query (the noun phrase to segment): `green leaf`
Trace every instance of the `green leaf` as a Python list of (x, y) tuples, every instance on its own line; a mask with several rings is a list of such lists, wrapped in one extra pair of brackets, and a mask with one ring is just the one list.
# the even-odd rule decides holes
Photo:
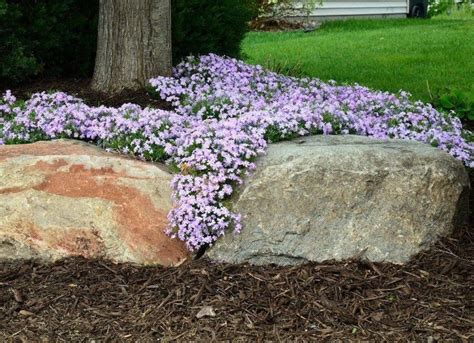
[(7, 5), (6, 0), (0, 0), (0, 17), (6, 14), (7, 10)]
[(466, 94), (462, 91), (459, 89), (454, 89), (451, 93), (451, 97), (459, 101), (463, 101), (466, 96)]
[(444, 95), (440, 97), (439, 100), (440, 105), (445, 109), (452, 109), (455, 107), (453, 103), (452, 103), (450, 98), (448, 95)]

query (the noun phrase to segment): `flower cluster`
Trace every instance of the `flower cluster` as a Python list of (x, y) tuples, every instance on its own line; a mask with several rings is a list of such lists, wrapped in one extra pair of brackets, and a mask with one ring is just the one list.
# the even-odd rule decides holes
[(173, 153), (175, 146), (173, 141), (182, 135), (182, 128), (188, 124), (184, 118), (172, 112), (148, 108), (143, 109), (139, 106), (131, 104), (126, 104), (118, 108), (107, 107), (103, 106), (97, 107), (89, 106), (79, 99), (61, 92), (50, 94), (43, 92), (33, 94), (31, 98), (24, 103), (15, 104), (12, 96), (8, 92), (0, 102), (0, 140), (5, 144), (14, 144), (62, 138), (71, 138), (94, 142), (106, 149), (134, 155), (143, 159), (155, 161), (162, 161), (168, 156), (167, 151)]
[(242, 118), (244, 114), (251, 113), (255, 123), (266, 128), (266, 134), (269, 141), (274, 141), (312, 133), (365, 135), (383, 139), (392, 138), (415, 140), (439, 147), (465, 163), (472, 166), (472, 152), (473, 146), (464, 139), (460, 120), (446, 113), (439, 112), (427, 103), (409, 101), (410, 94), (403, 92), (397, 95), (369, 89), (358, 85), (346, 86), (337, 85), (333, 82), (324, 83), (316, 79), (287, 77), (267, 71), (259, 66), (251, 66), (233, 59), (219, 57), (211, 54), (198, 58), (190, 58), (177, 67), (173, 78), (157, 78), (149, 81), (162, 98), (172, 102), (180, 115), (193, 115), (204, 121), (212, 117), (222, 121), (231, 118)]
[(409, 100), (409, 94), (402, 92), (397, 95), (372, 90), (357, 85), (343, 86), (308, 78), (298, 79), (272, 73), (259, 66), (251, 66), (239, 61), (210, 54), (186, 60), (175, 68), (173, 77), (159, 77), (149, 81), (157, 95), (173, 104), (174, 111), (166, 111), (129, 104), (117, 108), (88, 106), (80, 100), (64, 93), (36, 93), (26, 103), (18, 104), (9, 91), (0, 101), (0, 144), (11, 144), (58, 138), (74, 138), (94, 142), (107, 149), (129, 154), (151, 161), (165, 161), (178, 172), (172, 182), (175, 206), (169, 214), (170, 234), (186, 242), (190, 251), (212, 243), (229, 228), (240, 231), (240, 217), (227, 206), (228, 200), (247, 173), (255, 168), (255, 159), (266, 151), (267, 143), (310, 134), (355, 134), (384, 139), (393, 138), (415, 140), (436, 146), (462, 161), (468, 166), (474, 167), (473, 155), (474, 145), (465, 140), (459, 119), (437, 111), (429, 105)]

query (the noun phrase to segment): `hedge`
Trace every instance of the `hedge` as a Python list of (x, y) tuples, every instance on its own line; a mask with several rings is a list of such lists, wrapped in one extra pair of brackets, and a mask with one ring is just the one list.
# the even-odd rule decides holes
[[(70, 77), (90, 77), (93, 72), (96, 50), (98, 11), (98, 0), (0, 0), (0, 80), (8, 85), (26, 81), (38, 76), (45, 77), (65, 76)], [(172, 0), (173, 29), (173, 58), (176, 64), (186, 56), (213, 53), (237, 57), (240, 52), (240, 44), (248, 28), (247, 22), (251, 20), (253, 13), (253, 0)]]

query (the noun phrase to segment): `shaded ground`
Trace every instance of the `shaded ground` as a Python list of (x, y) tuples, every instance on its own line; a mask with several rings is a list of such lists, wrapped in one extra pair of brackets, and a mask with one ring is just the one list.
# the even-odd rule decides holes
[(146, 90), (130, 91), (125, 91), (113, 96), (107, 94), (94, 91), (89, 87), (90, 79), (38, 79), (21, 85), (10, 87), (0, 84), (0, 94), (3, 94), (5, 90), (10, 89), (17, 98), (22, 99), (28, 99), (32, 93), (47, 91), (63, 91), (76, 96), (84, 100), (87, 104), (95, 106), (102, 105), (117, 107), (125, 103), (132, 103), (137, 104), (143, 107), (149, 106), (162, 109), (171, 109), (169, 104), (161, 100), (150, 97)]
[[(474, 341), (474, 232), (466, 228), (402, 267), (389, 264), (374, 264), (363, 262), (309, 264), (301, 267), (260, 267), (213, 264), (203, 259), (175, 269), (141, 268), (129, 265), (116, 265), (100, 261), (73, 259), (47, 266), (32, 262), (0, 265), (0, 340), (17, 342), (44, 341), (131, 341), (155, 341), (163, 337), (167, 341), (223, 340), (258, 341), (304, 341), (314, 339), (368, 339), (393, 341), (432, 340)], [(217, 316), (198, 319), (196, 315), (205, 306), (211, 306)]]
[(255, 31), (284, 31), (299, 30), (304, 29), (304, 25), (301, 23), (288, 21), (283, 19), (269, 18), (255, 18), (250, 24), (250, 28)]

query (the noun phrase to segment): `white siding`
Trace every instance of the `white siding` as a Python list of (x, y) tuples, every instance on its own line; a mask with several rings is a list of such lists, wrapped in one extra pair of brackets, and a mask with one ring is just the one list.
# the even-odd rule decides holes
[[(327, 0), (323, 0), (322, 5), (318, 5), (309, 16), (322, 17), (335, 17), (358, 16), (364, 16), (397, 15), (406, 15), (408, 11), (407, 1), (381, 1), (377, 0), (355, 1)], [(297, 0), (295, 3), (295, 10), (290, 16), (304, 16), (307, 14), (302, 8), (305, 0)]]

